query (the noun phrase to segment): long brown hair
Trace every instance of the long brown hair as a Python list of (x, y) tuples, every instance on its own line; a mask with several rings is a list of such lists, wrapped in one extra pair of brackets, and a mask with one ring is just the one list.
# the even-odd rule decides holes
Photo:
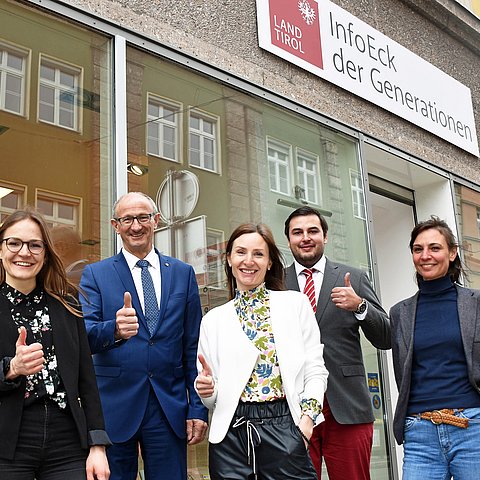
[[(23, 220), (30, 220), (34, 222), (39, 226), (45, 246), (45, 261), (36, 278), (37, 284), (42, 287), (44, 291), (59, 301), (72, 313), (77, 316), (82, 316), (81, 311), (77, 308), (79, 304), (76, 298), (78, 294), (78, 288), (68, 280), (66, 272), (62, 262), (55, 250), (53, 244), (48, 227), (42, 215), (30, 206), (22, 210), (17, 210), (8, 216), (0, 227), (0, 241), (4, 241), (5, 231), (10, 227)], [(0, 284), (4, 283), (6, 279), (6, 273), (2, 262), (0, 262)]]
[[(266, 288), (273, 290), (285, 290), (282, 255), (275, 243), (273, 235), (268, 226), (264, 224), (244, 223), (237, 227), (232, 233), (227, 243), (226, 252), (227, 257), (231, 254), (234, 241), (241, 236), (245, 234), (258, 233), (267, 244), (271, 265), (270, 270), (266, 271), (265, 282)], [(232, 267), (225, 261), (225, 268), (229, 290), (230, 300), (234, 297), (237, 283), (232, 271)]]

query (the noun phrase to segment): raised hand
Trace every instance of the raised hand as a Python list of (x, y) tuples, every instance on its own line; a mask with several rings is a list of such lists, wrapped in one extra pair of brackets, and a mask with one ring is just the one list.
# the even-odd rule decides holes
[(331, 298), (334, 304), (339, 308), (350, 311), (355, 311), (358, 307), (362, 300), (356, 293), (351, 285), (350, 278), (350, 272), (347, 272), (344, 277), (344, 287), (337, 287), (333, 288), (331, 294)]
[(202, 366), (202, 370), (197, 377), (195, 382), (196, 388), (200, 397), (205, 398), (211, 397), (213, 395), (215, 382), (214, 382), (211, 369), (207, 362), (202, 354), (198, 354), (198, 359)]
[(21, 375), (32, 375), (41, 371), (45, 361), (42, 344), (37, 342), (27, 345), (26, 342), (27, 333), (26, 328), (22, 326), (19, 329), (19, 335), (16, 344), (16, 352), (15, 357), (11, 360), (9, 373), (7, 371), (7, 379), (13, 379)]
[(124, 303), (123, 307), (116, 312), (116, 320), (115, 339), (118, 340), (122, 339), (126, 340), (137, 334), (139, 326), (138, 321), (135, 310), (132, 306), (132, 301), (130, 292), (124, 292)]

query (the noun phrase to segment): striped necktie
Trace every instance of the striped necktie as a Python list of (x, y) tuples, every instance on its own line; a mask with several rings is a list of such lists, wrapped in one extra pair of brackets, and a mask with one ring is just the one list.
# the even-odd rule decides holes
[(315, 287), (313, 279), (313, 273), (314, 269), (305, 269), (301, 272), (306, 276), (306, 281), (303, 293), (307, 295), (309, 299), (312, 306), (314, 312), (316, 312), (316, 302)]

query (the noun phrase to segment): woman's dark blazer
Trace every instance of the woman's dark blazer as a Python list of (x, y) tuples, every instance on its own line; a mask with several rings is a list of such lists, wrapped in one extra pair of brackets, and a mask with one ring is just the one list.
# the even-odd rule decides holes
[[(87, 337), (83, 318), (74, 316), (57, 300), (47, 294), (47, 300), (53, 335), (53, 339), (59, 372), (67, 394), (67, 401), (79, 433), (82, 449), (94, 444), (108, 444), (108, 438), (104, 430), (104, 421)], [(14, 456), (22, 417), (26, 382), (26, 377), (22, 376), (15, 382), (5, 382), (2, 368), (0, 368), (0, 457), (12, 460)], [(14, 357), (18, 335), (17, 327), (12, 318), (9, 301), (0, 294), (0, 361), (6, 357)], [(31, 343), (28, 337), (26, 343)]]
[[(392, 307), (390, 311), (392, 342), (392, 349), (395, 377), (399, 393), (393, 424), (394, 435), (398, 443), (402, 445), (405, 419), (409, 412), (407, 412), (410, 393), (415, 323), (418, 292), (414, 296), (401, 301)], [(456, 285), (457, 293), (457, 305), (461, 334), (467, 366), (469, 381), (476, 391), (480, 393), (480, 291), (467, 288)]]

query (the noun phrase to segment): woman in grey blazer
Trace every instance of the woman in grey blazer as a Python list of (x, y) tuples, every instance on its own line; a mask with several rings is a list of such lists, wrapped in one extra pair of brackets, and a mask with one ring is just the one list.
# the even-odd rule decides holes
[(109, 469), (104, 448), (111, 443), (104, 429), (103, 416), (84, 323), (78, 303), (72, 295), (76, 290), (68, 280), (60, 259), (53, 249), (47, 226), (43, 218), (32, 209), (15, 211), (4, 222), (0, 229), (0, 358), (0, 477), (4, 480), (50, 480), (64, 478), (70, 480), (108, 480)]
[(444, 221), (433, 216), (428, 220), (420, 223), (411, 231), (410, 248), (420, 290), (412, 297), (397, 303), (390, 311), (394, 368), (399, 395), (394, 421), (394, 433), (397, 441), (404, 446), (403, 480), (431, 480), (444, 479), (473, 480), (479, 478), (480, 462), (480, 291), (461, 287), (458, 282), (463, 272), (456, 240), (450, 228)]
[(209, 436), (209, 467), (212, 480), (257, 478), (261, 480), (313, 480), (317, 477), (306, 449), (314, 426), (324, 420), (321, 411), (328, 373), (324, 365), (319, 330), (308, 298), (300, 292), (283, 291), (283, 267), (280, 253), (274, 242), (271, 231), (264, 225), (245, 224), (239, 226), (231, 235), (226, 248), (226, 269), (231, 298), (229, 302), (208, 312), (202, 320), (199, 344), (199, 374), (196, 381), (196, 388), (205, 405), (213, 411)]

